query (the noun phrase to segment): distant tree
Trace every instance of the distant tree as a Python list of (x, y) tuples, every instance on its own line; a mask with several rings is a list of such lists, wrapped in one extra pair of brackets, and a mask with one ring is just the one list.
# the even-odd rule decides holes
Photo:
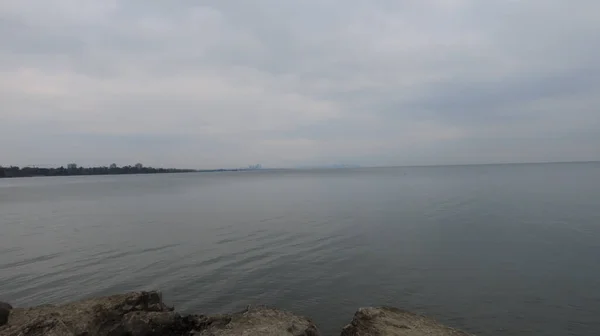
[(144, 174), (167, 173), (174, 173), (193, 172), (196, 170), (184, 169), (170, 169), (146, 167), (139, 163), (134, 166), (129, 165), (123, 167), (119, 167), (112, 163), (110, 167), (79, 167), (73, 163), (66, 167), (52, 168), (26, 167), (22, 168), (14, 166), (6, 167), (0, 166), (0, 178), (5, 177), (19, 177), (42, 176), (59, 176), (82, 175), (97, 175), (120, 174)]

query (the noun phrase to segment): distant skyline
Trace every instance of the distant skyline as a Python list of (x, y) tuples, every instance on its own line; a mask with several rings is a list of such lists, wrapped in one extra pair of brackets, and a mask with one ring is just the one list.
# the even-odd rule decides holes
[(202, 169), (242, 167), (257, 161), (268, 167), (326, 166), (331, 165), (394, 166), (537, 162), (600, 161), (600, 110), (600, 2), (590, 0), (572, 1), (385, 0), (365, 1), (313, 0), (288, 2), (269, 0), (248, 2), (170, 1), (24, 0), (0, 2), (0, 165), (61, 166), (73, 161), (82, 166), (143, 163), (148, 166)]

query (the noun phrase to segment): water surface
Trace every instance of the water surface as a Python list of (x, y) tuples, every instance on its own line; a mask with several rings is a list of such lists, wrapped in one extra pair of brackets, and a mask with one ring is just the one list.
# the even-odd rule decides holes
[(97, 295), (158, 288), (179, 311), (205, 313), (230, 312), (252, 304), (269, 304), (312, 317), (326, 335), (336, 335), (360, 305), (391, 305), (433, 316), (445, 323), (482, 335), (600, 335), (600, 164), (551, 164), (241, 172), (158, 175), (0, 179), (0, 299), (19, 306), (62, 302)]

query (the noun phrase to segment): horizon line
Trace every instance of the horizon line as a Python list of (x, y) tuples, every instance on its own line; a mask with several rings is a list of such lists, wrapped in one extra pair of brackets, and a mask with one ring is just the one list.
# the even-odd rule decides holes
[[(246, 167), (224, 168), (226, 167), (214, 168), (180, 168), (172, 167), (164, 168), (161, 166), (144, 166), (144, 168), (169, 169), (186, 169), (198, 171), (217, 170), (286, 170), (319, 169), (349, 169), (382, 168), (398, 168), (421, 167), (442, 167), (465, 166), (481, 166), (504, 165), (519, 165), (542, 164), (564, 164), (587, 163), (600, 163), (600, 160), (576, 160), (574, 161), (542, 161), (520, 162), (479, 163), (466, 163), (444, 164), (419, 164), (397, 165), (369, 165), (347, 164), (308, 165), (292, 167), (263, 167), (259, 169), (250, 169)], [(21, 166), (0, 164), (0, 167), (7, 168), (11, 167), (28, 168), (57, 169), (66, 165), (25, 165)], [(77, 166), (83, 168), (105, 167), (106, 166)], [(126, 167), (126, 165), (117, 167)]]

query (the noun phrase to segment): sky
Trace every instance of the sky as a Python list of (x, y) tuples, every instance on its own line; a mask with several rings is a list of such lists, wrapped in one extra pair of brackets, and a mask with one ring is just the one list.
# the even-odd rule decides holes
[(260, 163), (267, 168), (341, 164), (373, 166), (600, 160), (600, 2), (595, 0), (368, 0), (236, 1), (146, 0), (21, 0), (0, 2), (0, 165), (60, 166), (73, 162), (83, 165), (143, 164), (164, 167), (201, 168), (238, 167)]

